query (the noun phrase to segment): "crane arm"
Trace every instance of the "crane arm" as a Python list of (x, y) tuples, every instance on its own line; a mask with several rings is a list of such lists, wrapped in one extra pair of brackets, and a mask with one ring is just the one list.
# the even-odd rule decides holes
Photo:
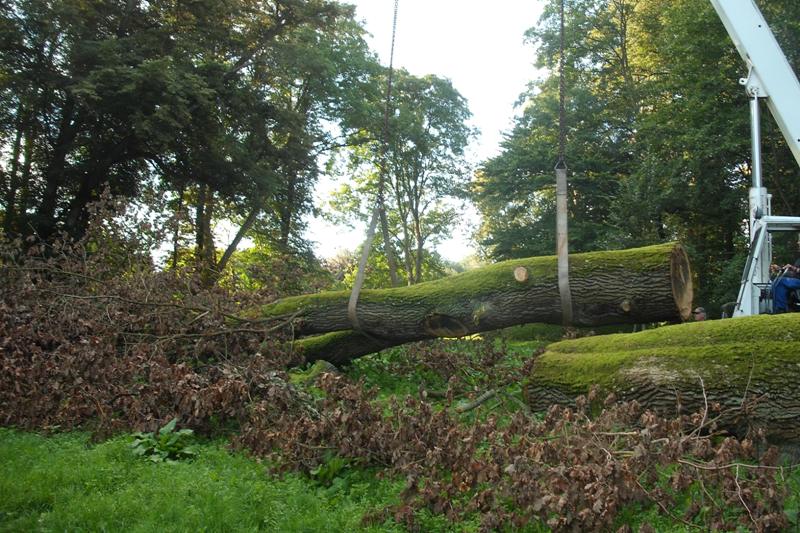
[(754, 98), (764, 98), (799, 166), (800, 164), (800, 84), (787, 59), (760, 11), (753, 0), (710, 0), (742, 58), (749, 67), (749, 76), (741, 81), (747, 88), (749, 95)]

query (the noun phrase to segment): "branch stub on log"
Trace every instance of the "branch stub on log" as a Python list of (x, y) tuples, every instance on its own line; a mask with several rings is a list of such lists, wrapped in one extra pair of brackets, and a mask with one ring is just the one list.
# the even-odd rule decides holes
[(520, 266), (514, 269), (514, 276), (515, 280), (521, 283), (527, 281), (529, 278), (529, 273), (526, 267)]

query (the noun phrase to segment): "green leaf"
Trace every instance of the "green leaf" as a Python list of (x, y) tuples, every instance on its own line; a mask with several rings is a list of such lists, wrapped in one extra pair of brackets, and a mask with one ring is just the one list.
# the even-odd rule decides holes
[(174, 418), (159, 430), (159, 434), (162, 434), (171, 433), (174, 431), (177, 424), (178, 420), (177, 418)]

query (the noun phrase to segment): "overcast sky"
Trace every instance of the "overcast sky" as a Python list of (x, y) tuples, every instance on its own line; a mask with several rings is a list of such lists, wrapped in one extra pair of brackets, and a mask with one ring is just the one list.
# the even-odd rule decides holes
[[(534, 61), (532, 46), (523, 44), (524, 32), (538, 21), (543, 6), (536, 0), (496, 0), (490, 3), (483, 0), (400, 0), (394, 65), (404, 68), (414, 75), (434, 74), (451, 79), (457, 90), (467, 99), (473, 116), (472, 123), (482, 133), (471, 148), (473, 162), (477, 162), (498, 153), (502, 132), (510, 128), (515, 111), (514, 103), (536, 73), (532, 65)], [(379, 55), (383, 64), (388, 65), (394, 0), (348, 0), (357, 8), (357, 18), (365, 22), (371, 48)], [(311, 220), (308, 236), (317, 243), (316, 249), (318, 256), (329, 257), (342, 248), (353, 249), (363, 240), (365, 229), (361, 227), (354, 230), (333, 227), (319, 220)], [(450, 240), (440, 245), (439, 250), (446, 258), (457, 261), (475, 252), (468, 243), (468, 228), (476, 223), (477, 214), (468, 210), (463, 224)], [(332, 184), (323, 181), (318, 189), (318, 201), (324, 202)]]

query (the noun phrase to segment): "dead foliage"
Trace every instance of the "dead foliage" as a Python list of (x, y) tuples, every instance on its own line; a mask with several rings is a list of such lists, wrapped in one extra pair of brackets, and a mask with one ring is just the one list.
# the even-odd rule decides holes
[[(418, 528), (416, 511), (423, 508), (457, 521), (478, 512), (484, 531), (520, 528), (532, 522), (545, 523), (555, 531), (585, 531), (608, 530), (624, 507), (634, 504), (655, 505), (675, 522), (696, 529), (731, 530), (741, 527), (758, 531), (778, 531), (789, 525), (782, 509), (786, 493), (781, 482), (784, 470), (777, 466), (778, 452), (749, 439), (739, 440), (716, 430), (719, 406), (710, 406), (707, 412), (665, 419), (633, 402), (619, 404), (611, 396), (603, 403), (593, 394), (579, 399), (577, 409), (554, 406), (542, 417), (533, 417), (521, 411), (509, 419), (491, 415), (464, 423), (455, 406), (455, 391), (461, 387), (451, 378), (443, 406), (430, 403), (423, 389), (418, 396), (391, 400), (388, 406), (376, 400), (376, 392), (336, 374), (322, 374), (317, 384), (324, 394), (317, 407), (318, 416), (289, 414), (267, 420), (252, 419), (236, 439), (238, 445), (278, 460), (283, 468), (311, 471), (332, 456), (356, 459), (407, 480), (401, 504), (366, 518), (379, 522), (390, 516), (414, 530)], [(688, 491), (696, 494), (694, 503), (678, 515), (672, 511)]]
[[(272, 288), (240, 292), (233, 286), (206, 288), (190, 269), (161, 271), (153, 267), (140, 230), (128, 231), (101, 220), (81, 243), (5, 242), (0, 250), (0, 424), (30, 429), (89, 428), (101, 435), (130, 430), (152, 431), (176, 416), (183, 426), (208, 434), (236, 428), (235, 445), (275, 459), (282, 469), (309, 472), (334, 456), (381, 468), (383, 473), (407, 479), (401, 503), (365, 519), (382, 520), (389, 516), (415, 530), (417, 511), (424, 508), (456, 521), (479, 513), (484, 530), (512, 529), (539, 521), (558, 531), (604, 530), (614, 525), (623, 507), (637, 503), (655, 505), (676, 522), (693, 528), (728, 530), (742, 527), (758, 531), (779, 530), (788, 526), (782, 507), (786, 496), (776, 452), (753, 439), (738, 440), (721, 434), (716, 427), (718, 405), (691, 416), (664, 418), (633, 403), (602, 402), (592, 395), (580, 400), (576, 408), (554, 407), (538, 418), (520, 407), (513, 416), (497, 415), (490, 404), (477, 401), (487, 393), (493, 402), (513, 401), (506, 391), (530, 369), (506, 364), (508, 353), (488, 342), (465, 361), (464, 354), (438, 343), (413, 346), (394, 371), (433, 373), (443, 390), (424, 390), (416, 395), (379, 402), (376, 392), (339, 374), (321, 374), (316, 397), (288, 385), (284, 369), (302, 359), (291, 348), (291, 323), (270, 323), (244, 317), (241, 312), (280, 295)], [(688, 490), (696, 495), (696, 503), (676, 515), (677, 501)], [(477, 404), (468, 410), (457, 399)]]
[(286, 367), (302, 359), (282, 341), (291, 325), (270, 323), (239, 317), (241, 311), (279, 296), (269, 290), (240, 292), (229, 286), (206, 287), (190, 266), (176, 271), (157, 271), (143, 241), (148, 229), (122, 227), (107, 213), (100, 213), (91, 233), (79, 243), (65, 239), (43, 244), (34, 239), (0, 243), (0, 423), (29, 429), (91, 427), (101, 434), (127, 430), (153, 430), (175, 417), (196, 430), (208, 431), (238, 424), (248, 416), (250, 403), (284, 394), (277, 389), (289, 390), (281, 376)]

